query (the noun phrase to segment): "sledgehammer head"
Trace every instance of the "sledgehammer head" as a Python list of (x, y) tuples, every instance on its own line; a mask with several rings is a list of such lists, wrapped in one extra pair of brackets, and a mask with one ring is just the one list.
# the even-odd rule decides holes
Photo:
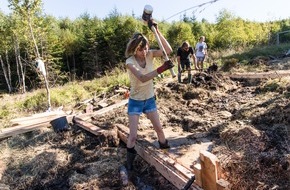
[(150, 5), (145, 5), (142, 17), (143, 20), (147, 22), (152, 19), (152, 17), (153, 7)]

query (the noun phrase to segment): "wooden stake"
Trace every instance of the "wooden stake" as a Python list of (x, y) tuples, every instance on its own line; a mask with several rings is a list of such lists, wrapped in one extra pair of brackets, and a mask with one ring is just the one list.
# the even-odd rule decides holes
[(217, 157), (211, 153), (207, 151), (200, 151), (201, 170), (202, 184), (202, 188), (205, 190), (216, 190), (217, 188), (217, 183), (219, 176), (218, 177), (219, 169), (219, 161)]
[(195, 164), (194, 167), (195, 181), (195, 183), (201, 187), (202, 187), (202, 179), (201, 176), (202, 178), (201, 173), (201, 165), (199, 164)]

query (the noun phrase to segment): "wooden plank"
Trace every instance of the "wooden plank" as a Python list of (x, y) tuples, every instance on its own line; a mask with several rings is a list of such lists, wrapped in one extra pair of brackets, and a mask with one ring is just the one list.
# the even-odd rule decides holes
[(93, 105), (89, 103), (88, 103), (85, 110), (85, 113), (92, 113), (93, 111)]
[(217, 190), (230, 190), (231, 189), (230, 184), (229, 182), (223, 179), (219, 179), (217, 182)]
[(51, 126), (50, 122), (55, 119), (65, 116), (65, 112), (61, 111), (56, 111), (58, 112), (48, 113), (42, 113), (33, 115), (30, 117), (25, 117), (12, 120), (14, 122), (12, 127), (6, 128), (0, 130), (0, 139), (6, 138), (12, 136), (16, 136), (16, 135), (32, 131), (39, 129), (43, 127), (47, 127)]
[(123, 100), (117, 103), (104, 108), (96, 111), (92, 113), (78, 115), (77, 117), (85, 121), (92, 119), (90, 118), (92, 117), (103, 114), (114, 109), (118, 108), (127, 104), (128, 103), (128, 99), (124, 99), (126, 100)]
[[(57, 118), (62, 117), (67, 115), (63, 112), (59, 112), (57, 115), (56, 113), (49, 115), (45, 116), (43, 115), (39, 117), (28, 117), (22, 118), (16, 122), (15, 121), (12, 123), (12, 127), (19, 126), (25, 126), (32, 125), (45, 122), (49, 122)], [(24, 120), (25, 119), (27, 120)]]
[(279, 78), (283, 77), (290, 76), (290, 72), (288, 71), (279, 70), (277, 71), (266, 72), (260, 73), (249, 72), (245, 73), (233, 74), (229, 75), (230, 78), (237, 79), (244, 79), (242, 78), (249, 79), (254, 79), (271, 78)]
[[(169, 157), (165, 154), (161, 152), (156, 149), (152, 149), (152, 150), (148, 147), (143, 146), (141, 142), (137, 139), (135, 146), (135, 148), (138, 154), (146, 161), (155, 167), (158, 172), (159, 172), (169, 181), (176, 187), (179, 189), (183, 189), (184, 187), (194, 174), (194, 173), (178, 163)], [(120, 124), (116, 124), (119, 130), (118, 131), (119, 138), (124, 142), (127, 143), (127, 137), (129, 133), (129, 129), (125, 126)], [(195, 190), (199, 190), (202, 189), (195, 184), (192, 184), (192, 186), (188, 189)]]
[[(61, 111), (57, 111), (53, 112), (47, 112), (36, 114), (26, 117), (18, 118), (11, 120), (14, 124), (14, 127), (5, 128), (1, 130), (0, 131), (0, 139), (6, 138), (12, 136), (36, 130), (43, 127), (50, 126), (50, 121), (60, 117), (65, 116), (65, 112)], [(85, 118), (85, 119), (89, 119), (93, 116), (99, 115), (112, 110), (119, 107), (127, 104), (129, 99), (125, 99), (113, 105), (109, 106), (105, 108), (92, 113), (87, 114), (83, 114), (76, 116), (82, 119)], [(76, 115), (68, 115), (67, 118), (68, 122), (70, 123), (75, 116)]]
[(92, 133), (93, 134), (97, 135), (101, 135), (102, 133), (106, 133), (106, 130), (100, 128), (95, 125), (93, 125), (93, 124), (82, 120), (82, 119), (76, 117), (72, 120), (74, 120), (75, 124), (84, 129)]
[(50, 123), (48, 121), (44, 121), (44, 122), (31, 125), (23, 125), (7, 128), (3, 128), (5, 129), (0, 130), (0, 139), (6, 138), (12, 136), (16, 136), (16, 135), (32, 131), (36, 130), (41, 128), (50, 126)]
[(219, 176), (217, 175), (221, 172), (218, 171), (219, 167), (219, 161), (217, 157), (211, 153), (207, 151), (202, 150), (201, 152), (200, 150), (200, 158), (201, 168), (202, 184), (202, 188), (205, 190), (216, 190), (217, 188), (217, 183)]
[(17, 124), (23, 124), (28, 121), (30, 122), (33, 123), (37, 123), (35, 122), (31, 122), (32, 121), (41, 119), (49, 117), (59, 116), (63, 116), (67, 114), (65, 112), (61, 110), (62, 111), (55, 111), (39, 113), (24, 117), (12, 119), (10, 121), (11, 123), (16, 125)]
[(195, 179), (195, 183), (201, 187), (202, 187), (202, 182), (201, 169), (201, 165), (199, 164), (195, 164), (194, 167)]

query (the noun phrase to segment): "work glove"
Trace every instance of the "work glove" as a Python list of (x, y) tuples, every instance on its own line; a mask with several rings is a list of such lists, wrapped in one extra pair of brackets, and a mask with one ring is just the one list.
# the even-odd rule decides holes
[(148, 26), (151, 31), (152, 26), (154, 26), (157, 31), (157, 23), (152, 19), (148, 21)]
[(157, 73), (160, 74), (169, 69), (173, 68), (174, 66), (173, 62), (170, 60), (166, 61), (161, 66), (157, 68)]

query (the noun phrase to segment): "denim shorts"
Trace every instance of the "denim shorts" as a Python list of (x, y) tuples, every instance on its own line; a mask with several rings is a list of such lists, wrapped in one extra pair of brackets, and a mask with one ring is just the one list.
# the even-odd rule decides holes
[(146, 100), (136, 100), (129, 98), (128, 105), (128, 115), (141, 115), (143, 113), (147, 113), (152, 112), (157, 110), (156, 101), (155, 102), (155, 97), (153, 97)]
[(203, 62), (205, 58), (206, 57), (197, 57), (197, 61)]

